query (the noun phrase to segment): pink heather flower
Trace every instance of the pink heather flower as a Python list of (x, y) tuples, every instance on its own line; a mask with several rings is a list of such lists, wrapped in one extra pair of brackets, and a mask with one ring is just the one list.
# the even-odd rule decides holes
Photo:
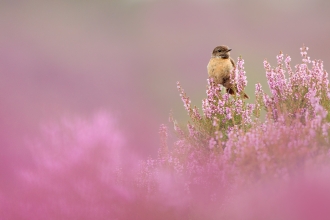
[(301, 60), (305, 63), (311, 63), (310, 57), (307, 57), (307, 52), (309, 48), (304, 46), (303, 47), (299, 49), (301, 50), (301, 55), (303, 59)]
[(269, 63), (265, 60), (264, 63), (264, 67), (266, 71), (266, 75), (269, 87), (273, 96), (276, 97), (277, 97), (277, 93), (276, 88), (277, 87), (275, 75), (272, 69), (271, 68)]
[(267, 110), (268, 109), (272, 109), (273, 107), (273, 103), (271, 98), (266, 94), (264, 95), (263, 96), (263, 102)]
[(212, 137), (209, 141), (209, 149), (213, 149), (216, 145), (217, 143), (215, 139), (213, 138)]
[(226, 119), (228, 120), (232, 119), (231, 108), (227, 107), (226, 108)]
[(258, 97), (263, 94), (263, 92), (262, 87), (260, 83), (257, 83), (255, 86), (255, 95)]
[(236, 101), (235, 104), (235, 108), (236, 114), (241, 115), (243, 108), (243, 101), (240, 99)]
[(222, 98), (220, 92), (221, 92), (220, 85), (214, 85), (213, 80), (212, 78), (211, 78), (207, 80), (208, 84), (208, 87), (206, 91), (207, 97), (207, 98), (202, 101), (202, 109), (204, 114), (207, 118), (211, 118), (213, 114), (214, 114), (220, 110), (218, 104), (217, 106), (217, 102), (221, 101)]
[(219, 100), (218, 99), (217, 113), (221, 115), (224, 114), (225, 101)]
[(163, 124), (161, 124), (159, 130), (160, 139), (161, 143), (158, 153), (158, 159), (162, 162), (160, 163), (165, 163), (168, 158), (168, 147), (167, 142), (168, 134), (167, 127)]
[(202, 101), (202, 110), (204, 114), (207, 118), (211, 118), (212, 112), (212, 111), (209, 107), (209, 103), (207, 99), (203, 100)]
[(251, 118), (253, 110), (254, 110), (255, 106), (254, 104), (247, 104), (247, 106), (246, 110), (242, 112), (242, 116), (243, 122), (244, 125), (248, 125), (252, 123), (252, 118)]
[(230, 76), (230, 83), (234, 85), (236, 85), (238, 81), (238, 72), (237, 67), (231, 71)]
[(196, 138), (198, 133), (195, 128), (194, 126), (189, 123), (188, 122), (187, 128), (188, 126), (189, 135), (190, 137), (195, 138)]
[(314, 119), (312, 122), (317, 124), (317, 126), (320, 126), (322, 122), (322, 120), (326, 117), (328, 113), (319, 103), (320, 99), (318, 96), (317, 98), (316, 89), (310, 89), (310, 90), (305, 96), (308, 101), (309, 99), (310, 106), (311, 104), (312, 109), (310, 113), (312, 115), (312, 119)]
[(198, 119), (196, 120), (201, 120), (202, 118), (196, 106), (195, 108), (194, 106), (193, 110), (193, 114), (194, 118)]
[(176, 120), (173, 120), (174, 131), (178, 133), (180, 136), (184, 136), (184, 131), (181, 129)]
[(191, 101), (190, 101), (189, 97), (187, 97), (179, 82), (177, 82), (177, 87), (180, 93), (180, 96), (184, 104), (184, 106), (189, 115), (191, 111), (191, 107), (190, 105)]
[(329, 145), (329, 135), (330, 123), (324, 123), (322, 126), (322, 135), (324, 139), (326, 144)]
[(288, 55), (285, 59), (284, 64), (285, 62), (285, 66), (287, 70), (288, 74), (290, 78), (289, 78), (289, 82), (287, 83), (290, 83), (290, 79), (292, 77), (293, 73), (293, 71), (290, 65), (291, 59), (290, 55), (289, 57)]
[(283, 62), (284, 56), (282, 52), (280, 52), (280, 53), (277, 57), (277, 61), (278, 65), (275, 69), (276, 76), (277, 80), (278, 86), (277, 85), (279, 91), (282, 91), (279, 93), (282, 93), (281, 96), (283, 100), (284, 97), (285, 99), (288, 94), (287, 93), (287, 84), (285, 75), (285, 71), (283, 67)]
[(283, 69), (283, 64), (282, 66), (283, 59), (283, 55), (281, 52), (277, 57), (278, 66), (274, 69), (272, 69), (269, 63), (265, 60), (264, 63), (264, 67), (266, 71), (266, 75), (271, 92), (274, 98), (274, 101), (277, 102), (282, 99), (286, 99), (286, 98), (288, 94), (288, 86), (285, 77), (285, 72)]
[(278, 66), (281, 66), (284, 58), (284, 56), (282, 52), (281, 51), (279, 55), (277, 55), (277, 62)]
[(216, 117), (214, 117), (213, 120), (213, 126), (216, 127), (219, 125), (219, 119)]
[(218, 94), (220, 90), (221, 90), (219, 85), (215, 85), (213, 81), (213, 78), (209, 78), (211, 79), (207, 79), (208, 85), (208, 89), (206, 91), (207, 95), (207, 99), (211, 102), (215, 101), (214, 100), (214, 97), (218, 97)]
[(224, 102), (228, 102), (229, 100), (229, 95), (230, 94), (226, 93), (222, 96)]
[(247, 84), (247, 80), (246, 73), (244, 69), (244, 60), (240, 57), (239, 57), (237, 62), (237, 66), (235, 70), (233, 72), (232, 77), (231, 75), (232, 84), (237, 85), (237, 92), (240, 93), (243, 91)]

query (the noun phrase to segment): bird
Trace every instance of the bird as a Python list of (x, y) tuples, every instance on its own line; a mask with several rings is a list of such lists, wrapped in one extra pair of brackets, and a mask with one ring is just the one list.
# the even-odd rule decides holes
[[(215, 84), (219, 84), (223, 85), (226, 89), (227, 93), (234, 95), (236, 94), (237, 89), (236, 85), (232, 84), (230, 79), (231, 73), (236, 67), (234, 60), (230, 57), (230, 52), (232, 49), (225, 45), (221, 45), (214, 48), (211, 58), (207, 66), (207, 69), (209, 78), (213, 78)], [(247, 94), (243, 92), (243, 97), (247, 99), (250, 97)]]

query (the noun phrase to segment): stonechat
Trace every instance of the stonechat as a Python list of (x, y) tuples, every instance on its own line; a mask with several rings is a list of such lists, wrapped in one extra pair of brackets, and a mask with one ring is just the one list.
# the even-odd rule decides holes
[[(218, 46), (213, 50), (211, 58), (207, 66), (208, 73), (209, 77), (213, 79), (216, 84), (220, 84), (224, 86), (226, 89), (227, 93), (231, 94), (231, 95), (235, 94), (237, 90), (236, 86), (231, 83), (230, 77), (231, 73), (236, 67), (234, 60), (230, 57), (230, 53), (231, 49), (224, 45), (220, 46)], [(244, 98), (249, 98), (248, 95), (243, 92)]]

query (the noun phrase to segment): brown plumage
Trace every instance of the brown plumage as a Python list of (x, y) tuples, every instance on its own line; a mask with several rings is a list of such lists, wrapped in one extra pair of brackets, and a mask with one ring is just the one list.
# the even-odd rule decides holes
[[(220, 84), (224, 86), (229, 94), (235, 94), (237, 90), (235, 85), (231, 84), (230, 81), (230, 75), (233, 70), (236, 66), (234, 60), (230, 57), (230, 53), (231, 49), (224, 45), (220, 46), (218, 46), (213, 50), (211, 58), (207, 66), (208, 73), (209, 77), (214, 79), (215, 84)], [(244, 98), (249, 98), (248, 95), (243, 92)]]

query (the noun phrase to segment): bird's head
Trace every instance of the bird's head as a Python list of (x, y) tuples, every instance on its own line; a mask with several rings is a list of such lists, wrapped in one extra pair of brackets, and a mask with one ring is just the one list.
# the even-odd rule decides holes
[(220, 46), (218, 46), (214, 49), (212, 53), (212, 57), (220, 57), (225, 59), (229, 58), (230, 52), (233, 49), (231, 49), (224, 45)]

